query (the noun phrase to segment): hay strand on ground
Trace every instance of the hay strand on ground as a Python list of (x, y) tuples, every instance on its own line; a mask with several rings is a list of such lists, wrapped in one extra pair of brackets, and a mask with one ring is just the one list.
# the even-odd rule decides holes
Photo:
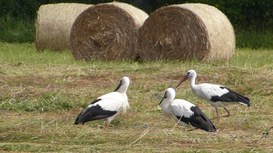
[(94, 5), (94, 7), (88, 9), (81, 13), (73, 25), (70, 38), (71, 46), (75, 59), (80, 60), (89, 60), (93, 59), (108, 60), (128, 60), (135, 59), (137, 55), (138, 49), (138, 29), (144, 22), (148, 16), (145, 12), (131, 5), (123, 3), (117, 2), (112, 2), (110, 3), (106, 3)]
[(40, 7), (37, 13), (36, 28), (36, 39), (35, 37), (36, 48), (39, 52), (46, 49), (50, 49), (56, 51), (64, 50), (66, 49), (70, 49), (69, 45), (70, 45), (69, 41), (71, 28), (74, 22), (80, 13), (93, 5), (80, 4), (74, 3), (59, 3), (57, 4), (49, 4), (40, 6)]
[(196, 59), (200, 61), (219, 60), (227, 60), (231, 58), (235, 49), (235, 36), (233, 27), (227, 17), (215, 7), (204, 4), (197, 3), (193, 4), (188, 4), (172, 5), (160, 8), (151, 14), (140, 29), (139, 35), (140, 51), (139, 53), (141, 58), (145, 60), (165, 59), (174, 60), (189, 60)]

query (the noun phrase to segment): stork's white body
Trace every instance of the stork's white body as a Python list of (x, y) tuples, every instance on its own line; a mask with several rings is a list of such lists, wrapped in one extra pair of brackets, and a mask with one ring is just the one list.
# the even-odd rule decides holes
[(123, 111), (125, 114), (128, 107), (129, 109), (129, 106), (128, 99), (126, 94), (124, 94), (117, 92), (112, 92), (107, 94), (106, 94), (97, 98), (97, 99), (101, 99), (101, 100), (95, 103), (91, 104), (88, 105), (86, 109), (87, 110), (92, 107), (99, 105), (103, 110), (108, 111), (113, 111), (118, 112), (115, 115), (105, 118), (108, 124), (121, 112), (119, 111)]
[(201, 83), (203, 84), (193, 85), (191, 83), (191, 88), (193, 92), (196, 96), (209, 102), (211, 106), (216, 107), (222, 107), (228, 103), (222, 103), (221, 101), (213, 102), (211, 101), (212, 97), (213, 96), (217, 96), (221, 97), (223, 95), (228, 93), (229, 91), (225, 88), (221, 89), (220, 87), (224, 87), (220, 85), (216, 85), (207, 83)]
[[(127, 95), (126, 92), (122, 93), (118, 92), (112, 92), (107, 94), (106, 94), (97, 98), (98, 99), (102, 99), (99, 103), (102, 108), (106, 110), (110, 110), (114, 111), (117, 110), (121, 110), (125, 113), (128, 108), (130, 108)], [(92, 105), (91, 103), (89, 106)]]
[(189, 78), (190, 80), (190, 85), (193, 92), (196, 96), (209, 102), (211, 106), (215, 107), (218, 119), (219, 120), (218, 112), (217, 107), (223, 107), (227, 112), (229, 117), (230, 114), (229, 112), (225, 107), (225, 105), (233, 103), (239, 103), (241, 104), (249, 107), (250, 106), (250, 102), (248, 98), (248, 97), (243, 96), (226, 87), (222, 85), (212, 84), (206, 83), (198, 84), (196, 85), (195, 83), (197, 75), (197, 73), (193, 70), (189, 70), (187, 73), (181, 80), (176, 87), (177, 87), (183, 82)]
[(115, 91), (101, 96), (97, 98), (87, 106), (87, 108), (81, 112), (78, 116), (75, 121), (75, 124), (80, 124), (80, 123), (84, 124), (84, 123), (89, 121), (101, 119), (105, 119), (107, 123), (108, 126), (112, 120), (122, 111), (126, 114), (126, 110), (130, 107), (129, 105), (128, 98), (126, 93), (130, 82), (128, 77), (123, 77), (119, 85)]
[(215, 132), (216, 130), (215, 126), (213, 124), (201, 110), (193, 104), (192, 103), (182, 99), (174, 99), (175, 97), (175, 90), (172, 88), (168, 88), (165, 93), (164, 98), (162, 99), (160, 103), (160, 107), (161, 107), (163, 112), (168, 115), (173, 117), (181, 126), (191, 125), (209, 132)]
[[(194, 112), (191, 110), (191, 106), (192, 107), (196, 106), (191, 103), (185, 100), (179, 99), (174, 99), (171, 104), (170, 104), (168, 109), (170, 109), (172, 114), (172, 116), (176, 121), (176, 123), (179, 119), (175, 116), (184, 116), (186, 118), (190, 118), (193, 114), (194, 116)], [(187, 126), (189, 125), (185, 123), (180, 121), (179, 124), (183, 126)]]

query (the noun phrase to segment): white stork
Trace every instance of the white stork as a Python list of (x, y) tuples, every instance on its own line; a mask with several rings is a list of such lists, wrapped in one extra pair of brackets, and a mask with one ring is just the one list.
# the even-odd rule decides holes
[(127, 108), (129, 108), (128, 98), (126, 93), (129, 85), (130, 81), (128, 77), (123, 77), (120, 81), (119, 85), (118, 86), (114, 91), (99, 97), (89, 104), (86, 109), (81, 112), (77, 117), (75, 121), (75, 124), (83, 124), (86, 122), (96, 120), (103, 119), (107, 120), (105, 126), (107, 127), (109, 126), (111, 121), (118, 115), (121, 110), (125, 113), (126, 113)]
[(172, 88), (168, 88), (165, 92), (163, 99), (160, 102), (160, 106), (165, 114), (166, 114), (173, 117), (180, 125), (190, 125), (208, 132), (216, 132), (216, 129), (214, 125), (208, 118), (198, 107), (191, 103), (185, 100), (179, 99), (174, 99), (175, 97), (175, 90)]
[(236, 102), (249, 107), (250, 105), (250, 101), (248, 97), (243, 96), (228, 88), (222, 85), (211, 84), (207, 83), (197, 84), (196, 86), (195, 82), (197, 75), (197, 73), (193, 70), (189, 70), (182, 78), (176, 87), (176, 88), (185, 81), (185, 80), (190, 79), (190, 85), (192, 90), (196, 95), (198, 97), (205, 100), (209, 101), (210, 105), (214, 107), (215, 107), (217, 118), (219, 122), (220, 116), (219, 118), (217, 107), (223, 107), (227, 113), (227, 116), (230, 116), (230, 112), (226, 109), (225, 105), (231, 103)]

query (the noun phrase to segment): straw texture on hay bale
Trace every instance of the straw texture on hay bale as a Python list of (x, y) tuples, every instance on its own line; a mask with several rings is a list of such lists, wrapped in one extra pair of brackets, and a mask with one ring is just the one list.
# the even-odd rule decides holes
[(70, 49), (70, 38), (70, 34), (71, 28), (74, 22), (80, 13), (93, 5), (80, 4), (74, 3), (59, 3), (57, 4), (49, 4), (40, 6), (40, 7), (37, 13), (36, 28), (36, 39), (35, 41), (37, 50), (41, 51), (45, 49), (50, 49), (56, 51), (68, 49)]
[(70, 38), (71, 42), (71, 46), (75, 59), (80, 60), (89, 60), (93, 59), (110, 60), (117, 60), (122, 59), (130, 60), (136, 58), (138, 50), (138, 29), (144, 22), (148, 16), (145, 12), (131, 5), (123, 3), (117, 2), (113, 2), (109, 3), (106, 3), (94, 5), (94, 7), (90, 8), (85, 11), (81, 13), (73, 25)]
[(227, 60), (231, 58), (235, 49), (235, 36), (233, 27), (227, 17), (215, 7), (204, 4), (194, 3), (196, 4), (190, 3), (188, 4), (172, 5), (160, 8), (150, 15), (139, 31), (140, 57), (144, 60), (166, 59), (175, 60), (189, 60), (196, 59), (200, 61), (217, 60)]

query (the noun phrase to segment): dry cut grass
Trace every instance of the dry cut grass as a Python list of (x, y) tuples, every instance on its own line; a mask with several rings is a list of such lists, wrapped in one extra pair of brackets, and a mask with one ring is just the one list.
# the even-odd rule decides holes
[[(0, 138), (0, 152), (273, 152), (273, 129), (269, 129), (273, 126), (271, 109), (273, 105), (273, 92), (272, 50), (251, 50), (243, 49), (237, 50), (236, 54), (230, 62), (226, 63), (212, 62), (208, 63), (169, 61), (146, 62), (142, 63), (134, 62), (104, 62), (100, 61), (80, 62), (74, 61), (71, 54), (67, 52), (61, 53), (36, 53), (33, 44), (0, 44)], [(179, 126), (171, 119), (165, 117), (158, 108), (158, 104), (163, 95), (165, 89), (176, 84), (183, 73), (192, 68), (199, 72), (198, 82), (220, 83), (248, 96), (253, 104), (250, 108), (239, 105), (229, 105), (232, 116), (227, 118), (223, 118), (218, 123), (214, 117), (214, 110), (205, 102), (195, 97), (190, 90), (188, 82), (179, 88), (177, 97), (188, 100), (199, 106), (212, 120), (219, 130), (214, 134), (204, 132), (200, 130), (189, 131)], [(125, 75), (129, 76), (132, 81), (128, 94), (131, 108), (127, 114), (118, 116), (112, 123), (109, 129), (102, 128), (103, 122), (99, 121), (90, 122), (82, 126), (77, 126), (73, 124), (75, 118), (82, 109), (92, 100), (100, 95), (114, 90), (120, 78)], [(49, 61), (41, 60), (41, 56)]]

